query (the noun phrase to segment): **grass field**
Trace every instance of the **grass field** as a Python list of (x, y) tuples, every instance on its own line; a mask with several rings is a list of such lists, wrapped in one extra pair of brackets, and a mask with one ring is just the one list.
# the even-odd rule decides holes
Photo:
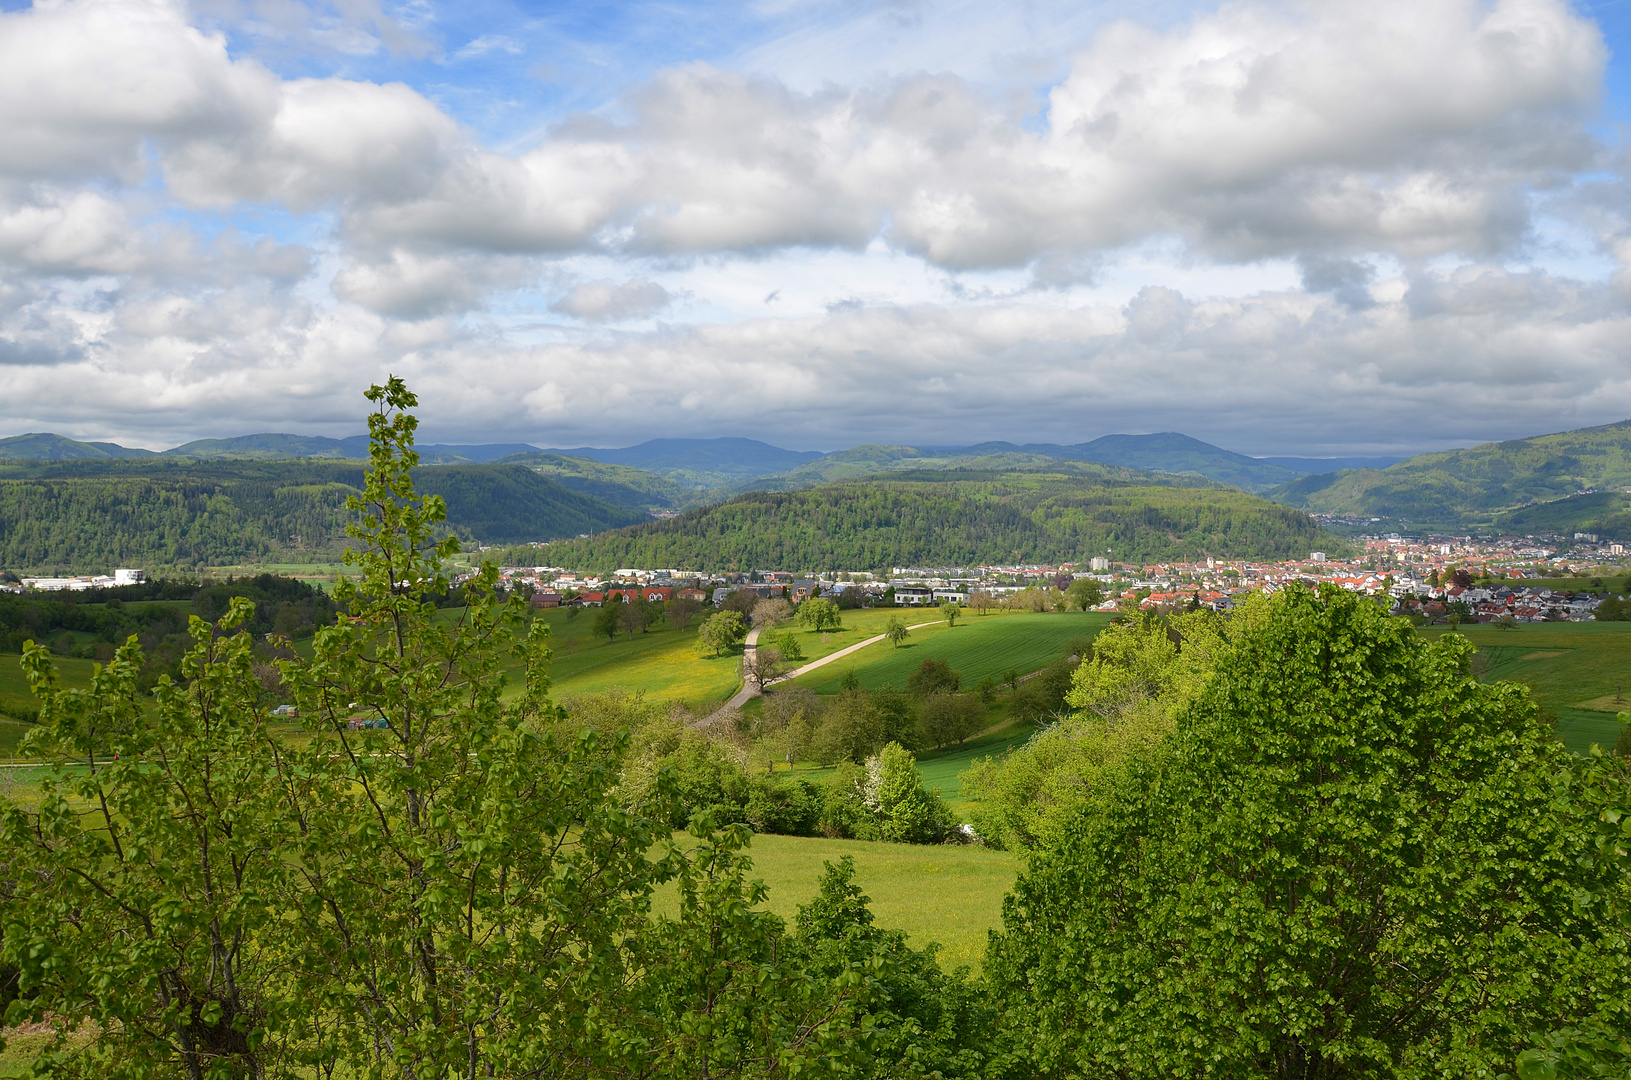
[[(1590, 623), (1521, 624), (1509, 630), (1487, 625), (1463, 626), (1460, 631), (1481, 651), (1480, 677), (1486, 680), (1508, 679), (1529, 685), (1538, 703), (1556, 718), (1558, 734), (1571, 750), (1584, 755), (1593, 743), (1612, 748), (1621, 730), (1614, 716), (1618, 708), (1631, 708), (1631, 623)], [(1433, 638), (1450, 631), (1433, 627), (1420, 632)], [(1617, 707), (1614, 700), (1618, 691), (1627, 703)]]
[[(983, 957), (987, 931), (1000, 926), (1001, 902), (1022, 868), (1019, 859), (1012, 854), (971, 846), (921, 846), (760, 834), (753, 838), (750, 853), (754, 864), (749, 876), (764, 881), (768, 888), (767, 908), (791, 922), (800, 904), (808, 903), (815, 895), (825, 860), (836, 863), (845, 853), (854, 857), (857, 884), (870, 898), (877, 925), (905, 931), (911, 944), (920, 948), (931, 941), (943, 947), (939, 960), (947, 970), (960, 966), (978, 967)], [(671, 891), (660, 898), (659, 909), (673, 912), (674, 895)]]
[(960, 774), (968, 770), (976, 758), (1002, 754), (1006, 751), (1024, 746), (1036, 729), (1036, 725), (1029, 723), (1003, 725), (987, 734), (955, 746), (917, 754), (919, 770), (926, 787), (936, 791), (955, 809), (962, 800)]
[(740, 683), (740, 655), (713, 656), (700, 654), (696, 644), (697, 628), (695, 622), (683, 632), (665, 626), (629, 637), (620, 633), (615, 641), (593, 635), (595, 611), (591, 608), (570, 619), (565, 608), (539, 614), (552, 628), (554, 656), (551, 666), (555, 698), (602, 691), (617, 686), (644, 691), (653, 696), (695, 705), (727, 699)]
[(971, 618), (949, 630), (942, 624), (914, 631), (900, 649), (883, 641), (793, 682), (817, 693), (837, 693), (844, 678), (852, 671), (863, 687), (873, 690), (887, 686), (904, 689), (908, 675), (927, 658), (945, 659), (962, 676), (963, 686), (971, 688), (988, 675), (999, 680), (1010, 669), (1026, 674), (1062, 657), (1066, 643), (1075, 638), (1092, 636), (1109, 623), (1110, 614), (1079, 613), (1021, 613)]
[[(9, 760), (16, 753), (17, 745), (29, 725), (19, 718), (36, 715), (39, 703), (31, 694), (22, 668), (20, 655), (0, 653), (0, 760)], [(90, 660), (56, 657), (56, 665), (64, 688), (88, 688), (94, 662)]]

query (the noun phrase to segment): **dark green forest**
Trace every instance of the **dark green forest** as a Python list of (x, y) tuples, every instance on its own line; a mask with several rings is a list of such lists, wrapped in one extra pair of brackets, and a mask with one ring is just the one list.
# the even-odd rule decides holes
[(1109, 553), (1117, 560), (1138, 561), (1212, 556), (1273, 558), (1304, 555), (1311, 548), (1342, 549), (1342, 542), (1321, 532), (1306, 514), (1230, 489), (1125, 483), (1037, 473), (954, 472), (912, 473), (904, 479), (871, 479), (790, 492), (748, 494), (717, 505), (586, 539), (550, 544), (551, 563), (597, 569), (624, 566), (667, 566), (729, 570), (760, 568), (872, 568), (929, 563), (940, 565), (1080, 559)]
[[(23, 573), (105, 572), (115, 566), (190, 569), (268, 560), (325, 561), (338, 559), (345, 546), (346, 497), (360, 493), (365, 464), (308, 460), (261, 462), (168, 462), (99, 460), (0, 465), (0, 567)], [(446, 499), (451, 529), (463, 538), (489, 544), (510, 544), (596, 532), (646, 520), (645, 512), (569, 489), (558, 481), (514, 465), (427, 466), (414, 471), (421, 490)]]
[[(1631, 486), (1631, 421), (1414, 457), (1383, 470), (1359, 469), (1301, 478), (1271, 492), (1272, 497), (1312, 512), (1375, 516), (1450, 526), (1481, 525), (1513, 529), (1544, 524), (1601, 531), (1614, 527), (1604, 519), (1624, 516), (1627, 500), (1617, 494)], [(1511, 511), (1544, 503), (1553, 507), (1533, 521)], [(1576, 493), (1594, 490), (1604, 494), (1603, 505), (1575, 503)]]

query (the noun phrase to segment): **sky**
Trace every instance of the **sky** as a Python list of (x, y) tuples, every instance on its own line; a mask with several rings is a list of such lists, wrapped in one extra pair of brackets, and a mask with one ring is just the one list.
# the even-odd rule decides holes
[(668, 437), (748, 436), (790, 448), (1084, 441), (1114, 432), (1180, 431), (1252, 455), (1404, 454), (1625, 420), (1631, 409), (1631, 0), (1305, 0), (1200, 4), (1077, 0), (764, 0), (754, 3), (305, 0), (0, 0), (0, 436), (40, 430), (159, 449), (191, 439), (273, 431), (342, 436), (361, 431), (366, 386), (397, 373), (418, 393), (423, 441), (615, 446)]

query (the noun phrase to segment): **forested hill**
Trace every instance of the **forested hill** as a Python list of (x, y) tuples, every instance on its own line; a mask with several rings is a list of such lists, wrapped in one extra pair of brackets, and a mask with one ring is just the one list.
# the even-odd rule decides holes
[(634, 566), (719, 570), (779, 569), (804, 570), (883, 568), (900, 565), (942, 565), (1079, 560), (1109, 553), (1115, 560), (1144, 561), (1212, 556), (1273, 558), (1305, 555), (1312, 548), (1342, 549), (1342, 542), (1320, 531), (1307, 515), (1238, 491), (1041, 473), (990, 474), (945, 472), (833, 484), (794, 492), (754, 493), (669, 518), (588, 538), (551, 543), (547, 556), (549, 563), (594, 570)]
[[(346, 496), (360, 492), (365, 464), (306, 460), (266, 462), (181, 462), (150, 458), (0, 465), (0, 568), (25, 573), (105, 572), (116, 566), (189, 569), (263, 561), (326, 561), (338, 558), (345, 546)], [(559, 482), (517, 465), (427, 466), (414, 473), (421, 492), (441, 495), (448, 504), (450, 525), (464, 537), (487, 543), (510, 544), (596, 532), (648, 519), (645, 512), (568, 489)]]
[(1631, 420), (1614, 424), (1413, 457), (1383, 470), (1362, 469), (1300, 479), (1275, 490), (1271, 497), (1309, 511), (1396, 519), (1444, 525), (1490, 524), (1498, 527), (1512, 522), (1517, 509), (1567, 499), (1545, 516), (1557, 529), (1591, 524), (1594, 515), (1623, 512), (1625, 500), (1619, 499), (1613, 507), (1598, 506), (1601, 500), (1573, 503), (1574, 493), (1593, 489), (1621, 491), (1631, 487)]

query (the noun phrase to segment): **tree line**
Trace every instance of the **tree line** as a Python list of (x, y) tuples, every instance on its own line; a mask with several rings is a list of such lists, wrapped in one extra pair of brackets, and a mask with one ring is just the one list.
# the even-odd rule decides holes
[(676, 516), (583, 539), (551, 543), (546, 557), (555, 564), (606, 570), (621, 566), (679, 566), (729, 570), (775, 567), (814, 569), (875, 567), (936, 563), (963, 565), (1025, 561), (1077, 560), (1108, 553), (1117, 559), (1150, 561), (1215, 556), (1277, 558), (1300, 555), (1322, 544), (1341, 551), (1342, 542), (1321, 532), (1305, 514), (1234, 490), (1126, 484), (1114, 481), (1020, 473), (973, 480), (948, 472), (930, 480), (867, 479), (793, 492), (754, 493)]
[[(707, 780), (672, 757), (705, 749), (688, 728), (565, 711), (549, 699), (547, 623), (528, 619), (519, 596), (499, 604), (491, 565), (467, 588), (462, 619), (440, 620), (428, 599), (446, 592), (441, 506), (408, 498), (413, 396), (395, 379), (370, 391), (376, 467), (355, 507), (360, 579), (341, 586), (342, 613), (280, 667), (306, 738), (286, 741), (271, 730), (253, 676), (248, 601), (234, 601), (214, 624), (194, 620), (180, 676), (138, 693), (139, 645), (124, 645), (89, 691), (60, 691), (47, 650), (30, 648), (26, 670), (45, 703), (34, 746), (85, 765), (47, 781), (37, 802), (0, 804), (0, 962), (13, 970), (6, 1021), (51, 1023), (63, 1036), (38, 1067), (66, 1076), (761, 1077), (1235, 1077), (1620, 1076), (1631, 1063), (1631, 928), (1627, 871), (1631, 776), (1618, 755), (1574, 759), (1559, 746), (1521, 685), (1478, 683), (1463, 638), (1427, 640), (1362, 596), (1290, 588), (1228, 616), (1126, 617), (1069, 667), (1065, 714), (1027, 747), (987, 764), (991, 834), (1029, 854), (979, 975), (940, 972), (933, 955), (876, 926), (847, 863), (827, 866), (817, 897), (789, 923), (766, 912), (744, 848), (749, 829), (685, 805), (685, 786)], [(894, 739), (867, 756), (854, 804), (884, 836), (936, 821), (904, 748)], [(931, 665), (917, 689), (940, 694), (954, 673)], [(524, 674), (510, 693), (501, 670), (515, 656)]]
[[(219, 462), (174, 462), (141, 460), (0, 465), (0, 567), (31, 573), (105, 572), (116, 565), (192, 569), (274, 560), (313, 562), (337, 561), (346, 547), (347, 501), (362, 489), (364, 465), (314, 460)], [(518, 465), (424, 466), (413, 473), (423, 492), (444, 498), (452, 530), (464, 537), (486, 543), (518, 543), (595, 532), (647, 519), (644, 512), (577, 492)]]

